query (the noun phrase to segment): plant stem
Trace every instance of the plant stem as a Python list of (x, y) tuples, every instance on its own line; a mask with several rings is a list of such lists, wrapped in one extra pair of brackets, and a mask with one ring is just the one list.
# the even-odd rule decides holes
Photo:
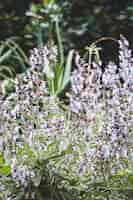
[(103, 37), (98, 39), (89, 46), (91, 46), (96, 45), (101, 42), (104, 41), (110, 40), (115, 42), (118, 43), (118, 40), (112, 37)]
[(61, 37), (59, 25), (58, 18), (55, 23), (56, 27), (57, 40), (59, 49), (60, 61), (60, 62), (61, 67), (64, 63), (64, 51)]

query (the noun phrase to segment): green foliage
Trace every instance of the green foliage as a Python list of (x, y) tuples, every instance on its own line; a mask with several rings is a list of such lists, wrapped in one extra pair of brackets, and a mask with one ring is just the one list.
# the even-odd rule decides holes
[(31, 6), (29, 11), (27, 11), (26, 16), (28, 16), (30, 21), (30, 23), (26, 25), (25, 30), (26, 33), (25, 36), (34, 40), (38, 47), (43, 47), (43, 43), (46, 43), (46, 41), (51, 40), (53, 39), (55, 31), (55, 23), (57, 20), (58, 17), (59, 19), (61, 14), (61, 10), (57, 3), (56, 2), (56, 1), (51, 0), (53, 1), (41, 1), (43, 2), (37, 5), (33, 3)]
[(10, 169), (10, 165), (5, 163), (4, 160), (3, 154), (0, 154), (0, 175), (2, 176), (6, 176), (10, 175), (11, 171)]
[(27, 57), (21, 48), (14, 40), (15, 39), (10, 38), (4, 41), (1, 41), (0, 46), (0, 79), (14, 78), (16, 74), (16, 72), (22, 72), (26, 70), (26, 69), (29, 65), (28, 59)]
[(70, 80), (70, 76), (72, 67), (72, 62), (74, 50), (69, 51), (68, 55), (66, 59), (66, 64), (64, 61), (64, 48), (62, 42), (61, 34), (60, 33), (58, 21), (56, 21), (56, 30), (58, 45), (60, 61), (59, 65), (56, 68), (56, 69), (54, 81), (54, 88), (55, 94), (60, 94), (63, 90), (64, 92), (64, 90), (68, 84)]
[(62, 65), (58, 64), (55, 66), (55, 69), (53, 73), (54, 73), (53, 77), (50, 76), (51, 73), (47, 75), (46, 80), (47, 85), (48, 83), (48, 90), (51, 95), (58, 95), (62, 93), (63, 93), (63, 92), (68, 84), (70, 80), (70, 75), (72, 67), (72, 62), (73, 52), (75, 51), (71, 50), (69, 53), (66, 61), (66, 65)]
[(9, 78), (5, 79), (3, 82), (2, 80), (1, 89), (3, 91), (1, 91), (3, 95), (8, 96), (9, 95), (14, 91), (15, 87), (15, 83), (13, 79)]

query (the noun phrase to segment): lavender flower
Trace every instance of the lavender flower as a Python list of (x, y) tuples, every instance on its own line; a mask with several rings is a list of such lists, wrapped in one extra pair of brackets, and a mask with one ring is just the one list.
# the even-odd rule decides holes
[[(81, 168), (81, 163), (84, 163), (83, 170), (84, 174), (86, 170), (91, 170), (93, 175), (104, 175), (108, 177), (111, 173), (119, 169), (127, 167), (123, 161), (125, 159), (129, 159), (130, 155), (132, 155), (132, 148), (128, 145), (133, 136), (133, 129), (131, 126), (131, 122), (133, 119), (133, 95), (131, 91), (132, 86), (133, 74), (133, 68), (131, 50), (129, 50), (129, 44), (127, 40), (121, 35), (119, 42), (120, 46), (119, 55), (120, 62), (118, 66), (111, 61), (105, 68), (104, 72), (102, 71), (102, 67), (96, 63), (92, 63), (91, 66), (77, 54), (75, 60), (77, 68), (73, 71), (71, 81), (70, 108), (73, 114), (73, 124), (77, 129), (83, 126), (82, 131), (85, 135), (87, 142), (86, 153), (82, 156), (80, 164), (80, 170)], [(100, 116), (101, 121), (98, 120), (98, 116)]]
[[(27, 188), (28, 184), (32, 184), (37, 187), (37, 179), (39, 186), (41, 179), (40, 175), (36, 174), (34, 168), (33, 170), (33, 165), (38, 156), (40, 156), (41, 152), (46, 150), (51, 141), (50, 142), (50, 137), (52, 141), (58, 135), (63, 135), (66, 128), (66, 124), (65, 120), (66, 116), (60, 106), (59, 98), (52, 96), (48, 96), (47, 85), (43, 78), (44, 74), (43, 73), (45, 70), (47, 64), (56, 63), (56, 47), (49, 49), (46, 46), (42, 49), (35, 49), (31, 58), (33, 66), (23, 74), (17, 76), (15, 80), (15, 90), (13, 94), (5, 99), (4, 100), (3, 95), (0, 99), (0, 110), (4, 114), (0, 116), (0, 135), (1, 139), (0, 144), (0, 149), (4, 157), (4, 159), (11, 163), (11, 178), (15, 183), (17, 187)], [(35, 152), (31, 156), (31, 161), (28, 161), (28, 152)], [(24, 151), (24, 154), (20, 156), (18, 152)], [(41, 68), (43, 63), (44, 69)], [(28, 195), (27, 191), (24, 196)], [(25, 148), (29, 148), (25, 152)]]
[(35, 48), (32, 50), (31, 51), (30, 61), (32, 68), (42, 72), (45, 74), (50, 78), (54, 77), (54, 74), (53, 69), (57, 62), (57, 57), (58, 53), (57, 48), (53, 43), (53, 41), (49, 48), (49, 45), (47, 45), (42, 48)]
[[(122, 35), (119, 42), (120, 46), (120, 61), (119, 66), (112, 62), (108, 63), (104, 70), (100, 63), (88, 63), (76, 53), (75, 61), (76, 67), (72, 73), (71, 78), (71, 89), (69, 97), (70, 104), (64, 107), (57, 97), (48, 95), (47, 83), (43, 80), (44, 72), (47, 77), (49, 68), (53, 73), (57, 55), (56, 48), (50, 48), (47, 46), (41, 49), (33, 49), (31, 59), (32, 67), (24, 74), (19, 75), (15, 80), (15, 91), (9, 97), (0, 96), (0, 108), (2, 115), (0, 115), (0, 150), (5, 161), (11, 163), (11, 174), (10, 179), (19, 191), (23, 193), (25, 199), (36, 199), (36, 189), (32, 192), (30, 186), (37, 189), (44, 180), (44, 166), (39, 166), (40, 162), (52, 156), (56, 151), (57, 154), (63, 153), (64, 157), (58, 158), (56, 164), (56, 160), (49, 161), (48, 168), (52, 163), (53, 171), (57, 171), (61, 169), (61, 174), (65, 174), (70, 170), (70, 174), (78, 176), (82, 172), (84, 176), (91, 177), (92, 180), (105, 178), (108, 182), (108, 178), (115, 174), (120, 170), (125, 170), (133, 164), (133, 154), (132, 150), (133, 140), (133, 97), (132, 88), (133, 72), (132, 61), (133, 61), (127, 40)], [(5, 199), (15, 199), (12, 193), (7, 189)]]

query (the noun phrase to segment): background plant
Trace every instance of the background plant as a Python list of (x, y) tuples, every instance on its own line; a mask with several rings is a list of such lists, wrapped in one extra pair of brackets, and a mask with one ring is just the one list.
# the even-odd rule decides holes
[(14, 39), (10, 38), (4, 41), (1, 41), (0, 50), (0, 67), (1, 75), (0, 73), (1, 79), (4, 79), (8, 77), (13, 78), (17, 72), (24, 72), (29, 65), (28, 59), (25, 53), (24, 52)]
[[(98, 2), (96, 0), (86, 1), (80, 1), (80, 2), (76, 0), (72, 1), (67, 0), (63, 1), (62, 0), (54, 1), (32, 0), (25, 0), (21, 2), (11, 0), (7, 0), (0, 3), (1, 15), (1, 32), (0, 36), (2, 40), (10, 36), (20, 36), (21, 45), (29, 49), (37, 43), (36, 39), (36, 34), (40, 35), (44, 39), (46, 44), (47, 39), (50, 35), (47, 31), (51, 25), (50, 25), (52, 21), (50, 15), (54, 13), (53, 18), (57, 15), (62, 15), (61, 20), (60, 26), (62, 31), (63, 37), (63, 41), (65, 44), (65, 49), (74, 48), (82, 49), (86, 44), (86, 43), (90, 43), (100, 37), (107, 36), (119, 37), (119, 34), (122, 33), (127, 36), (132, 43), (132, 1), (130, 0), (126, 1), (122, 0), (120, 5), (117, 0), (102, 0)], [(108, 51), (102, 53), (104, 53), (108, 59), (112, 58), (112, 53), (107, 47)], [(25, 12), (29, 10), (34, 15), (30, 17), (25, 17)], [(24, 33), (29, 36), (29, 34), (34, 35), (32, 39), (24, 38)], [(43, 34), (40, 34), (40, 29), (39, 27), (42, 22), (42, 29)], [(108, 47), (108, 44), (103, 43), (103, 46)], [(54, 11), (54, 5), (56, 5), (56, 9)], [(114, 52), (114, 56), (117, 54)], [(26, 29), (24, 28), (26, 24)]]

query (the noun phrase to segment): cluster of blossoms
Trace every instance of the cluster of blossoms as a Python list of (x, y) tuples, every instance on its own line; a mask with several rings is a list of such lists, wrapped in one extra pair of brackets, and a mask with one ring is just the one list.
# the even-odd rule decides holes
[(32, 67), (33, 70), (39, 70), (49, 76), (52, 77), (54, 76), (53, 71), (53, 67), (56, 66), (58, 53), (57, 47), (52, 43), (54, 42), (49, 43), (51, 44), (45, 46), (41, 48), (33, 48), (35, 49), (31, 50), (30, 63)]
[[(0, 117), (0, 152), (4, 155), (4, 160), (11, 163), (11, 178), (15, 181), (17, 186), (23, 186), (23, 188), (27, 187), (29, 180), (34, 180), (35, 176), (34, 171), (31, 166), (33, 163), (27, 163), (23, 160), (28, 158), (24, 155), (19, 159), (20, 155), (18, 154), (26, 148), (31, 149), (35, 154), (37, 160), (40, 152), (45, 151), (47, 147), (50, 143), (50, 137), (53, 138), (51, 142), (56, 139), (56, 135), (60, 135), (64, 133), (65, 127), (65, 118), (64, 111), (60, 108), (59, 103), (59, 99), (53, 96), (49, 96), (46, 83), (44, 80), (45, 68), (47, 64), (51, 66), (51, 62), (56, 63), (56, 50), (54, 46), (49, 50), (46, 46), (41, 50), (34, 49), (31, 56), (32, 63), (32, 67), (25, 73), (18, 76), (15, 80), (15, 91), (10, 96), (4, 97), (4, 95), (0, 97), (0, 109), (2, 114)], [(36, 185), (36, 181), (32, 183)]]
[[(103, 69), (101, 65), (94, 63), (90, 66), (84, 59), (80, 58), (78, 52), (75, 60), (77, 68), (74, 71), (71, 78), (71, 83), (72, 85), (70, 97), (70, 107), (73, 114), (73, 124), (78, 128), (82, 129), (84, 135), (87, 141), (86, 149), (84, 155), (81, 155), (80, 168), (83, 172), (90, 171), (94, 175), (101, 175), (107, 177), (112, 174), (115, 174), (119, 170), (127, 169), (127, 165), (133, 163), (133, 154), (132, 149), (133, 145), (132, 141), (133, 137), (133, 90), (133, 61), (128, 42), (122, 35), (119, 42), (120, 49), (119, 50), (119, 66), (111, 62)], [(123, 162), (126, 160), (128, 162)]]
[[(44, 162), (42, 166), (38, 165), (51, 156), (57, 155), (63, 152), (63, 156), (59, 162), (52, 161), (49, 165), (54, 163), (54, 174), (58, 168), (62, 174), (68, 175), (68, 170), (70, 174), (79, 175), (79, 171), (97, 177), (101, 176), (107, 178), (121, 170), (126, 169), (128, 166), (133, 164), (133, 154), (132, 150), (133, 144), (133, 87), (133, 61), (128, 42), (122, 35), (119, 42), (119, 65), (109, 62), (107, 66), (103, 68), (101, 61), (100, 64), (94, 62), (90, 65), (76, 53), (75, 61), (77, 68), (72, 72), (71, 79), (71, 91), (69, 95), (70, 104), (61, 106), (61, 101), (54, 95), (49, 95), (47, 79), (44, 80), (45, 76), (54, 75), (53, 70), (57, 62), (57, 49), (54, 45), (32, 50), (30, 60), (32, 67), (24, 74), (22, 74), (15, 79), (15, 88), (13, 93), (9, 96), (0, 96), (0, 108), (2, 115), (0, 115), (0, 151), (3, 156), (5, 162), (10, 163), (11, 171), (10, 176), (17, 190), (21, 188), (23, 195), (22, 199), (37, 199), (36, 195), (37, 187), (45, 180), (44, 173), (45, 169)], [(12, 200), (16, 200), (16, 195), (6, 191), (6, 195), (5, 199)], [(64, 155), (65, 151), (69, 153)], [(34, 189), (31, 190), (32, 185)], [(68, 112), (66, 109), (68, 106)]]

